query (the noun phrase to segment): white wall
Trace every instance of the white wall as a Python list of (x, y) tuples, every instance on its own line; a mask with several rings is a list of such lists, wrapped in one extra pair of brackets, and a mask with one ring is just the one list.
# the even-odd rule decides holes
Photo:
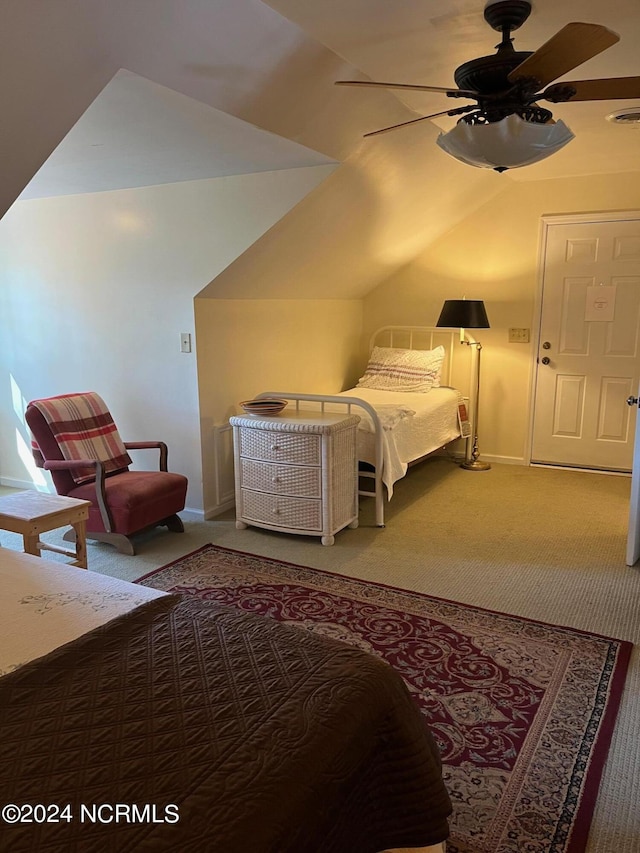
[[(110, 192), (16, 202), (0, 223), (0, 483), (28, 488), (39, 474), (30, 469), (27, 432), (22, 419), (27, 400), (71, 391), (96, 390), (105, 398), (125, 440), (160, 439), (169, 443), (169, 467), (190, 477), (187, 507), (202, 509), (201, 461), (193, 299), (200, 290), (334, 168), (322, 166)], [(179, 348), (179, 332), (191, 332), (195, 351), (184, 355)], [(152, 465), (142, 454), (136, 467)]]
[(362, 300), (300, 299), (221, 299), (197, 298), (196, 303), (196, 325), (199, 348), (198, 360), (205, 504), (205, 512), (209, 517), (224, 509), (232, 499), (233, 483), (231, 433), (225, 427), (231, 415), (241, 412), (237, 403), (266, 391), (317, 393), (335, 393), (349, 386), (353, 380), (362, 332)]

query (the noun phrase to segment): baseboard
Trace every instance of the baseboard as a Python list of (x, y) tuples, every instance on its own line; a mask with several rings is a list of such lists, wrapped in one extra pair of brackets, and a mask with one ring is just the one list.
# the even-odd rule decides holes
[[(8, 488), (23, 490), (38, 490), (36, 485), (31, 481), (23, 481), (12, 478), (0, 477), (0, 486)], [(185, 507), (181, 512), (193, 516), (193, 520), (201, 521), (208, 517), (202, 509), (197, 509), (189, 507)], [(187, 521), (192, 519), (183, 519)]]
[(23, 490), (38, 490), (36, 485), (30, 480), (24, 481), (13, 478), (0, 476), (0, 486)]
[(515, 457), (498, 455), (494, 455), (482, 453), (480, 457), (482, 460), (493, 463), (502, 464), (527, 466), (528, 464), (523, 457)]
[(618, 476), (631, 478), (633, 472), (625, 471), (607, 470), (603, 469), (582, 467), (545, 463), (531, 462), (529, 467), (544, 468), (594, 474), (600, 474), (610, 476)]
[[(204, 510), (186, 507), (178, 513), (185, 521), (200, 521), (204, 520), (205, 516)], [(184, 517), (187, 515), (195, 517), (191, 518)]]
[[(481, 461), (498, 464), (503, 464), (527, 466), (529, 463), (522, 457), (514, 457), (481, 453), (479, 457)], [(463, 461), (465, 457), (463, 453), (454, 453), (451, 454), (456, 460)]]
[(204, 516), (205, 520), (210, 520), (234, 508), (235, 504), (235, 499), (229, 500), (220, 505), (205, 511)]

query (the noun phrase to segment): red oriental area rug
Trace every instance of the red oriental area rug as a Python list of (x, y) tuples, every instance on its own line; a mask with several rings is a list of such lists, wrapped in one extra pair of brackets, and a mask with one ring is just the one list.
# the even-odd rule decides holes
[(405, 590), (346, 577), (209, 545), (140, 579), (138, 583), (168, 591), (185, 593), (257, 613), (344, 641), (383, 657), (401, 674), (426, 717), (442, 753), (444, 779), (454, 806), (447, 853), (544, 853), (579, 853), (585, 849), (588, 829), (622, 691), (631, 648), (630, 643), (472, 607)]

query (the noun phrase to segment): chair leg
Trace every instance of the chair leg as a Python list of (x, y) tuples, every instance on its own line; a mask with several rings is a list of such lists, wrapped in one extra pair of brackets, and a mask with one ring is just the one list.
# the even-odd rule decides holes
[[(135, 549), (131, 540), (126, 536), (122, 534), (102, 532), (86, 531), (86, 538), (89, 540), (104, 542), (115, 546), (120, 553), (131, 556), (135, 555)], [(64, 534), (63, 538), (67, 541), (72, 542), (76, 542), (75, 531), (71, 529)]]
[(166, 518), (159, 523), (159, 525), (167, 527), (169, 531), (176, 532), (184, 532), (184, 526), (182, 521), (178, 515), (175, 514), (171, 516)]
[[(132, 540), (123, 534), (91, 531), (86, 531), (86, 539), (108, 543), (115, 546), (120, 553), (131, 556), (135, 555), (135, 549)], [(184, 532), (184, 526), (182, 521), (178, 515), (174, 514), (158, 522), (155, 526), (166, 526), (169, 531), (180, 533)], [(75, 543), (76, 539), (75, 529), (71, 528), (63, 536), (64, 540)]]

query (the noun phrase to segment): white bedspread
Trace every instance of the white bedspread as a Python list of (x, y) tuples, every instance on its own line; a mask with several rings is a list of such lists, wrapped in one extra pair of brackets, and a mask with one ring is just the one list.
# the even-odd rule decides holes
[[(393, 404), (379, 404), (375, 403), (375, 409), (382, 427), (386, 430), (390, 430), (395, 428), (401, 420), (407, 417), (413, 417), (416, 413), (415, 409), (405, 406), (400, 406)], [(358, 410), (361, 417), (361, 423), (359, 428), (367, 431), (372, 432), (374, 428), (373, 422), (366, 410)]]
[[(371, 404), (379, 414), (383, 427), (383, 457), (384, 461), (383, 480), (390, 500), (393, 493), (393, 484), (406, 474), (409, 463), (434, 451), (460, 436), (457, 409), (461, 396), (458, 390), (448, 387), (433, 388), (428, 393), (394, 392), (357, 387), (343, 392), (337, 396), (357, 397)], [(358, 436), (358, 455), (361, 460), (375, 464), (375, 450), (371, 420), (366, 411), (355, 407), (352, 412), (362, 418)]]
[(81, 569), (0, 547), (0, 676), (5, 674), (39, 657), (124, 613), (166, 593)]

